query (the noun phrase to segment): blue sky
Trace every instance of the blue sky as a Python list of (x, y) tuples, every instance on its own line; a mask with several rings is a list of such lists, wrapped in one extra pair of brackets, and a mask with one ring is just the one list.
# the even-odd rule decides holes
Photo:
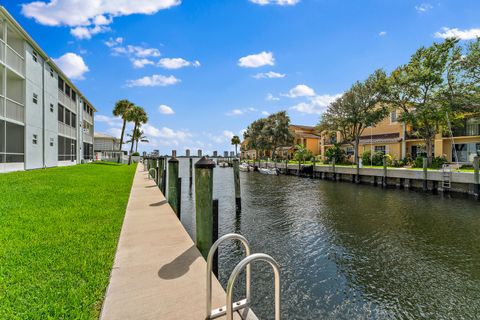
[(35, 1), (10, 1), (4, 5), (45, 51), (61, 65), (96, 108), (96, 131), (113, 134), (118, 133), (121, 122), (110, 115), (113, 105), (119, 99), (126, 98), (145, 108), (151, 120), (143, 129), (152, 142), (139, 147), (143, 150), (160, 149), (162, 153), (175, 149), (182, 153), (185, 148), (213, 151), (233, 150), (229, 142), (232, 134), (240, 135), (251, 121), (275, 111), (287, 110), (294, 124), (315, 125), (330, 101), (347, 89), (354, 81), (364, 79), (378, 67), (389, 71), (408, 60), (410, 55), (419, 47), (453, 34), (466, 40), (480, 35), (480, 1), (434, 1), (428, 2), (400, 0), (350, 1), (306, 0), (122, 0), (43, 0)]

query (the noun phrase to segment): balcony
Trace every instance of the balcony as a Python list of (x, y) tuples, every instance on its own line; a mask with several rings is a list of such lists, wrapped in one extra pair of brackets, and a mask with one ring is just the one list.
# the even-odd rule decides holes
[(58, 122), (58, 133), (61, 135), (75, 139), (76, 139), (76, 129), (61, 122)]
[(84, 120), (88, 122), (93, 125), (93, 117), (89, 114), (87, 112), (83, 112), (83, 116)]
[(24, 77), (25, 73), (25, 68), (24, 57), (13, 49), (7, 44), (6, 47), (7, 47), (6, 58), (6, 65), (8, 66), (17, 73), (23, 77)]
[(24, 123), (24, 105), (7, 97), (6, 100), (6, 108), (5, 117), (19, 122)]
[(5, 49), (5, 44), (1, 39), (0, 42), (0, 61), (4, 63), (5, 63), (5, 59), (4, 55)]
[(83, 133), (83, 142), (93, 144), (93, 137), (90, 135), (86, 133)]
[(75, 113), (77, 112), (76, 107), (76, 102), (74, 101), (69, 97), (62, 91), (59, 88), (58, 93), (58, 97), (59, 101), (61, 104)]
[[(472, 119), (466, 119), (460, 124), (456, 126), (452, 127), (452, 132), (454, 137), (467, 136), (480, 136), (480, 119), (470, 118)], [(448, 132), (443, 134), (444, 137), (450, 137), (450, 133)]]

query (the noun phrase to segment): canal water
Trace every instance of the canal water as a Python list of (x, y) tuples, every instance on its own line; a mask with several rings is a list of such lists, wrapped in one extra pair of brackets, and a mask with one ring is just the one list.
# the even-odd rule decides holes
[[(440, 196), (340, 182), (314, 180), (292, 176), (272, 176), (241, 172), (242, 212), (239, 217), (235, 213), (232, 168), (214, 168), (214, 197), (219, 199), (219, 235), (233, 232), (243, 234), (251, 243), (252, 251), (269, 254), (277, 260), (281, 269), (282, 319), (480, 319), (480, 203), (470, 199), (444, 198)], [(266, 265), (259, 263), (252, 268), (252, 290), (253, 310), (262, 319), (273, 319), (273, 275)], [(182, 159), (180, 165), (182, 180), (182, 223), (195, 240), (194, 190), (190, 193), (188, 179), (188, 159)], [(221, 284), (225, 287), (232, 268), (242, 259), (242, 247), (235, 243), (229, 243), (220, 247), (219, 264)], [(236, 295), (240, 296), (245, 283), (239, 283)]]

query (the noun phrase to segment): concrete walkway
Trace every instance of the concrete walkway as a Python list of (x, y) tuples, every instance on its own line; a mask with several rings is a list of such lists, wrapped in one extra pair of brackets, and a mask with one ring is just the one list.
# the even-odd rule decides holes
[[(205, 319), (206, 263), (193, 242), (158, 188), (153, 181), (148, 179), (147, 173), (143, 171), (143, 165), (139, 164), (135, 175), (123, 225), (109, 285), (100, 318), (104, 320), (121, 319), (176, 319)], [(213, 307), (225, 306), (225, 292), (214, 277), (213, 286)], [(241, 318), (236, 314), (235, 319)]]

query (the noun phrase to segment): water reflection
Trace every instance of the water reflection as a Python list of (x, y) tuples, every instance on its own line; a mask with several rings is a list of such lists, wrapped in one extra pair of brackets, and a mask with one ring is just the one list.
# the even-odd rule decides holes
[[(250, 240), (253, 251), (270, 254), (280, 263), (282, 275), (282, 314), (288, 319), (342, 318), (346, 319), (385, 318), (411, 319), (424, 318), (446, 319), (457, 318), (476, 318), (480, 313), (480, 204), (468, 199), (444, 199), (437, 196), (342, 183), (305, 179), (289, 176), (266, 176), (255, 173), (241, 173), (242, 199), (242, 216), (235, 215), (235, 206), (232, 169), (216, 167), (214, 175), (214, 196), (220, 200), (220, 234), (232, 232), (241, 233)], [(273, 319), (273, 278), (267, 266), (253, 265), (253, 291), (254, 311), (263, 319)], [(188, 182), (188, 161), (181, 161), (181, 173), (185, 178), (183, 183), (182, 222), (194, 240), (195, 225), (194, 209), (194, 193), (189, 197)], [(220, 248), (220, 279), (224, 287), (231, 270), (243, 255), (241, 246), (229, 244)]]

